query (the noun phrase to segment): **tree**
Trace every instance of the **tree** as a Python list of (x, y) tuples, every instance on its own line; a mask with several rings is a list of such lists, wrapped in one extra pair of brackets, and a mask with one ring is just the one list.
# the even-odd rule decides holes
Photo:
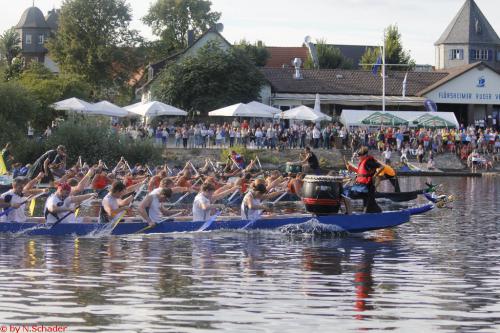
[[(338, 68), (347, 69), (352, 69), (353, 65), (351, 60), (344, 57), (340, 50), (332, 45), (328, 44), (325, 39), (320, 39), (316, 41), (316, 48), (318, 56), (319, 68), (322, 69), (334, 69)], [(309, 54), (307, 59), (304, 64), (304, 68), (309, 69), (314, 69), (314, 62)]]
[(124, 0), (65, 0), (61, 9), (58, 33), (48, 41), (47, 47), (63, 72), (81, 75), (96, 88), (106, 87), (124, 84), (124, 79), (133, 69), (118, 62), (119, 59), (126, 58), (127, 51), (138, 44), (141, 40), (137, 31), (128, 29), (131, 19), (130, 9)]
[(4, 130), (0, 131), (0, 142), (4, 143), (15, 138), (19, 135), (24, 134), (28, 122), (33, 116), (36, 111), (36, 102), (25, 88), (14, 82), (9, 82), (7, 83), (0, 83), (0, 99), (3, 103), (0, 103), (0, 122)]
[(154, 34), (162, 40), (155, 46), (161, 49), (164, 55), (172, 53), (174, 51), (183, 49), (187, 47), (187, 34), (190, 29), (194, 30), (195, 37), (201, 35), (219, 20), (221, 13), (211, 11), (212, 2), (205, 0), (157, 0), (150, 8), (147, 15), (143, 18), (143, 22), (152, 28)]
[(31, 114), (29, 119), (32, 125), (36, 128), (43, 129), (57, 116), (57, 112), (52, 109), (50, 105), (60, 100), (72, 97), (76, 97), (84, 99), (88, 99), (90, 94), (91, 88), (89, 84), (85, 83), (83, 77), (72, 74), (67, 74), (55, 75), (49, 71), (46, 67), (41, 64), (35, 62), (30, 64), (22, 73), (17, 81), (30, 95), (36, 103), (36, 108)]
[(17, 32), (14, 27), (12, 27), (4, 32), (0, 37), (0, 59), (4, 60), (9, 68), (12, 63), (12, 60), (20, 53), (21, 49), (19, 45), (21, 44), (21, 40)]
[[(405, 64), (409, 65), (408, 67), (400, 66), (388, 66), (385, 68), (392, 70), (406, 70), (415, 66), (415, 61), (411, 57), (409, 51), (405, 51), (403, 47), (400, 34), (397, 25), (391, 25), (385, 29), (385, 39), (384, 43), (385, 47), (385, 62), (389, 64)], [(368, 48), (361, 59), (362, 64), (368, 64), (363, 66), (364, 69), (371, 69), (376, 62), (381, 52), (379, 48), (376, 49)]]
[(261, 67), (265, 66), (270, 56), (270, 54), (266, 47), (262, 43), (258, 43), (252, 44), (244, 39), (238, 43), (234, 45), (234, 49), (239, 51), (246, 55), (250, 59), (253, 61), (256, 66)]
[(224, 51), (215, 43), (209, 43), (193, 57), (188, 57), (177, 63), (172, 64), (163, 70), (153, 85), (152, 91), (155, 98), (188, 111), (200, 111), (204, 113), (208, 111), (232, 104), (249, 102), (259, 97), (261, 87), (264, 82), (264, 77), (249, 58), (234, 50)]

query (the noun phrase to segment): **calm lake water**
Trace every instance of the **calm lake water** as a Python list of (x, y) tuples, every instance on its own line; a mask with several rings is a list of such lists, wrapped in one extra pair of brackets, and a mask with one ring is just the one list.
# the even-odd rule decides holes
[[(453, 209), (442, 209), (412, 218), (412, 222), (395, 229), (342, 238), (322, 235), (288, 235), (277, 232), (219, 232), (82, 239), (0, 235), (0, 331), (3, 325), (67, 325), (67, 332), (183, 332), (216, 331), (237, 332), (358, 332), (362, 331), (433, 332), (500, 332), (500, 177), (480, 178), (433, 178), (434, 182), (442, 182), (446, 191), (457, 196)], [(408, 178), (402, 180), (402, 189), (419, 188), (427, 179)]]

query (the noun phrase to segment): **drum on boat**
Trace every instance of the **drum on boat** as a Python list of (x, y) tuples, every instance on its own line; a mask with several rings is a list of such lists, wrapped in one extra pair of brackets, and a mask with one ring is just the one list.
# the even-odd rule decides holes
[(297, 173), (302, 172), (302, 165), (298, 162), (286, 162), (286, 165), (285, 172), (290, 173)]
[(321, 215), (337, 214), (340, 208), (341, 196), (343, 192), (343, 178), (338, 176), (317, 176), (309, 175), (304, 178), (304, 183), (302, 189), (303, 196), (302, 199), (308, 212)]

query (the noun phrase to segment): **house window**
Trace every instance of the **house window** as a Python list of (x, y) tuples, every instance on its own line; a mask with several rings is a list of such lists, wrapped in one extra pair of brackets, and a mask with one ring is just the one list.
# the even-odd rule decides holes
[(44, 43), (44, 35), (39, 35), (39, 39), (38, 43), (39, 45), (43, 45)]
[(32, 44), (32, 35), (30, 34), (26, 34), (26, 44), (28, 45)]
[(496, 53), (496, 61), (500, 62), (500, 50), (497, 50)]
[(471, 49), (471, 59), (474, 60), (489, 60), (490, 57), (489, 56), (490, 54), (488, 49), (475, 49), (477, 50)]
[(463, 60), (464, 56), (464, 52), (463, 49), (453, 49), (451, 50), (450, 51), (450, 60)]

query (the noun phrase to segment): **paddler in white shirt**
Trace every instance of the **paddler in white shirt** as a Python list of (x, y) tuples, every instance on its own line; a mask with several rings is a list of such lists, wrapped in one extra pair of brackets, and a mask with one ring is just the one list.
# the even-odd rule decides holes
[(226, 207), (223, 205), (217, 205), (212, 203), (232, 193), (237, 187), (234, 186), (228, 189), (217, 194), (214, 194), (215, 191), (215, 187), (212, 183), (208, 182), (202, 185), (200, 191), (195, 198), (193, 202), (193, 221), (208, 221), (212, 217), (210, 213), (212, 209), (217, 208), (221, 208)]
[(241, 216), (242, 220), (254, 221), (260, 219), (262, 214), (263, 210), (269, 209), (269, 205), (262, 204), (262, 199), (263, 199), (267, 190), (265, 184), (259, 183), (254, 185), (252, 189), (245, 195), (241, 204)]
[(44, 212), (46, 223), (51, 224), (62, 222), (61, 219), (64, 218), (64, 222), (75, 223), (76, 219), (73, 213), (76, 209), (75, 205), (79, 204), (86, 200), (97, 197), (96, 193), (74, 196), (70, 195), (72, 188), (68, 183), (60, 183), (57, 187), (57, 191), (47, 199), (45, 206)]
[(0, 195), (0, 198), (5, 202), (9, 204), (12, 209), (7, 212), (1, 219), (10, 222), (26, 222), (27, 218), (25, 213), (26, 209), (26, 204), (29, 200), (31, 196), (48, 191), (47, 190), (39, 189), (32, 189), (32, 186), (38, 182), (45, 175), (41, 172), (37, 177), (30, 181), (27, 177), (16, 177), (12, 183), (12, 189)]
[(156, 224), (161, 222), (166, 219), (164, 216), (168, 214), (168, 210), (163, 207), (162, 204), (170, 200), (172, 194), (172, 190), (167, 188), (161, 188), (163, 189), (158, 189), (152, 192), (145, 197), (138, 208), (138, 212), (143, 219), (152, 227)]

